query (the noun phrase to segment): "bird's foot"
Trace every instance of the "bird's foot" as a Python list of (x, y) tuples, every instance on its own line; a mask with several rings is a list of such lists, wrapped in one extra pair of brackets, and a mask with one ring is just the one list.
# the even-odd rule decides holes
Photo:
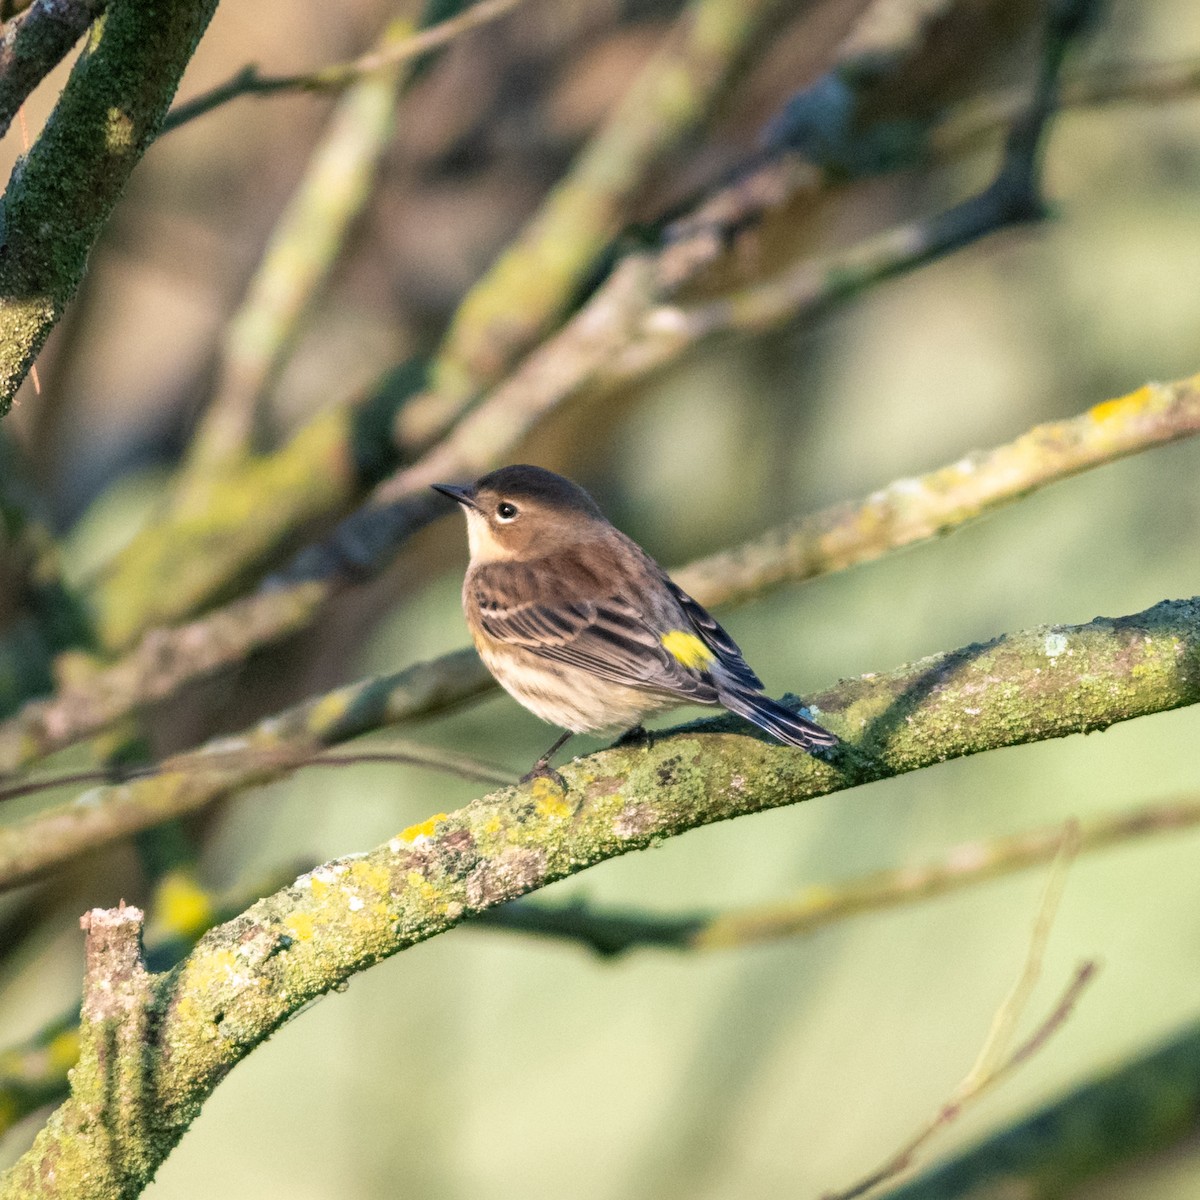
[(521, 777), (519, 784), (528, 785), (539, 779), (546, 779), (552, 783), (565, 794), (568, 789), (564, 777), (550, 765), (547, 759), (539, 759), (527, 773)]
[(654, 734), (640, 723), (627, 730), (617, 738), (613, 744), (613, 748), (622, 748), (631, 746), (640, 745), (648, 750), (652, 747), (654, 740)]

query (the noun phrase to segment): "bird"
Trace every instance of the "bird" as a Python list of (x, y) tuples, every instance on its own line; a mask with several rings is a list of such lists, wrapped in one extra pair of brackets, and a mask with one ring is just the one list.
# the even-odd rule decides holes
[(549, 766), (553, 756), (573, 734), (626, 732), (627, 737), (641, 736), (644, 719), (683, 704), (720, 706), (743, 717), (779, 741), (810, 752), (838, 744), (837, 736), (767, 696), (736, 643), (699, 603), (681, 589), (639, 545), (609, 522), (584, 488), (548, 469), (519, 463), (494, 470), (470, 485), (434, 484), (432, 488), (458, 503), (466, 517), (470, 559), (461, 592), (471, 637), (485, 666), (510, 695), (541, 719), (566, 731), (523, 778), (560, 775)]

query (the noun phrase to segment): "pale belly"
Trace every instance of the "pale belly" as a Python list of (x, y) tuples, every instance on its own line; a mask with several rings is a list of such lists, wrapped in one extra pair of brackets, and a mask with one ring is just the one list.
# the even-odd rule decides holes
[(502, 687), (520, 703), (544, 721), (577, 733), (619, 732), (633, 727), (649, 716), (676, 707), (682, 702), (678, 699), (613, 683), (571, 666), (549, 662), (531, 655), (516, 658), (509, 652), (496, 656), (480, 645), (480, 656)]

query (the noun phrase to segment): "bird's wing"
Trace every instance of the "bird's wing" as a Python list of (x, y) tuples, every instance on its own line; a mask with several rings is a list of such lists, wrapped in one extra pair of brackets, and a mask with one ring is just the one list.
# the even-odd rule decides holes
[(691, 636), (688, 629), (659, 629), (637, 595), (614, 594), (605, 598), (544, 603), (530, 601), (506, 604), (482, 599), (476, 617), (485, 634), (494, 640), (520, 648), (544, 658), (587, 670), (609, 681), (679, 696), (700, 703), (715, 703), (717, 688), (706, 667), (717, 658), (716, 652), (680, 657), (678, 644), (670, 640), (671, 632)]
[(740, 683), (756, 690), (760, 690), (765, 686), (745, 660), (739, 647), (716, 620), (696, 601), (671, 580), (664, 575), (665, 583), (696, 632), (710, 649), (714, 652), (728, 672)]

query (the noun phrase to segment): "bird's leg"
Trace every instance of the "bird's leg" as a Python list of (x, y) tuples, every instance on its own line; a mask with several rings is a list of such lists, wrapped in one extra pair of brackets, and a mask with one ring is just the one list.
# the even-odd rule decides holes
[(520, 780), (520, 784), (526, 784), (539, 777), (550, 778), (564, 793), (568, 790), (563, 776), (550, 766), (550, 762), (554, 755), (574, 734), (570, 731), (565, 731), (535, 763), (531, 769)]

